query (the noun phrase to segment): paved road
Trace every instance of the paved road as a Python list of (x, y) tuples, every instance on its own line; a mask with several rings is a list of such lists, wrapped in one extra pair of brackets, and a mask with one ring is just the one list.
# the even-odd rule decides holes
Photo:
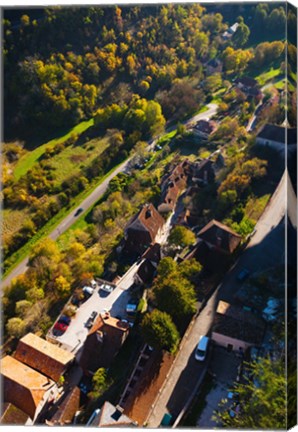
[(217, 305), (220, 299), (227, 300), (232, 300), (234, 294), (241, 286), (236, 277), (242, 267), (248, 268), (252, 272), (270, 267), (282, 262), (284, 250), (284, 227), (282, 223), (285, 213), (286, 205), (286, 185), (287, 173), (285, 172), (275, 192), (272, 196), (263, 214), (256, 225), (256, 232), (246, 249), (234, 267), (226, 276), (221, 285), (219, 285), (196, 320), (188, 336), (185, 344), (179, 353), (168, 380), (161, 392), (155, 407), (148, 419), (148, 427), (158, 427), (165, 413), (169, 412), (175, 417), (179, 413), (199, 378), (204, 366), (198, 363), (194, 360), (194, 350), (200, 334), (205, 334), (210, 330)]
[[(119, 173), (124, 171), (128, 168), (131, 158), (124, 162), (103, 181), (81, 204), (68, 215), (65, 218), (48, 236), (52, 239), (55, 240), (69, 228), (76, 220), (76, 213), (81, 207), (84, 211), (80, 213), (80, 216), (90, 208), (105, 192), (111, 179)], [(28, 260), (27, 256), (23, 261), (19, 263), (2, 282), (1, 285), (2, 290), (6, 286), (10, 284), (13, 278), (25, 272), (27, 268)], [(193, 117), (185, 122), (185, 124), (189, 124), (204, 118), (208, 118), (215, 114), (217, 106), (216, 104), (208, 104), (208, 110)], [(148, 149), (151, 149), (156, 145), (157, 139), (149, 141)], [(177, 126), (173, 126), (164, 131), (167, 133), (175, 129)]]
[(192, 391), (206, 364), (195, 360), (194, 353), (200, 335), (207, 334), (211, 327), (214, 315), (216, 297), (215, 293), (210, 299), (208, 303), (196, 320), (187, 338), (182, 350), (178, 354), (174, 366), (166, 384), (163, 389), (158, 400), (155, 408), (151, 414), (147, 422), (149, 428), (155, 428), (159, 426), (163, 416), (166, 412), (170, 412), (175, 418), (182, 409)]
[[(107, 188), (110, 180), (120, 172), (124, 170), (128, 164), (130, 160), (126, 160), (101, 183), (82, 203), (69, 214), (65, 218), (48, 236), (52, 239), (55, 240), (62, 234), (77, 220), (76, 213), (81, 207), (85, 213), (102, 195), (103, 195)], [(27, 256), (22, 262), (15, 267), (7, 277), (3, 280), (1, 284), (1, 288), (3, 288), (11, 283), (12, 279), (17, 276), (25, 272), (27, 268), (28, 260)], [(84, 213), (82, 212), (80, 216)]]

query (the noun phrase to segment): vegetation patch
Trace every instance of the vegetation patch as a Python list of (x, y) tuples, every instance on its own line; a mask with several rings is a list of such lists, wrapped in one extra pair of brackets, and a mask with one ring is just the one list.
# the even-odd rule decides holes
[(68, 133), (62, 136), (63, 137), (56, 138), (46, 143), (39, 146), (34, 150), (24, 155), (18, 162), (15, 168), (14, 173), (14, 178), (17, 180), (28, 172), (46, 151), (46, 149), (50, 149), (55, 147), (55, 145), (65, 142), (68, 139), (74, 134), (79, 134), (85, 131), (92, 126), (94, 122), (93, 118), (89, 120), (82, 122), (70, 129)]

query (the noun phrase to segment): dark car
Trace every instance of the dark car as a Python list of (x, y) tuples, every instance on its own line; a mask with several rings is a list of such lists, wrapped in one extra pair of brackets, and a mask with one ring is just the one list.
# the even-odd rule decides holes
[(80, 209), (77, 209), (74, 215), (75, 217), (82, 213), (83, 212), (83, 208), (78, 208)]
[(71, 318), (65, 315), (61, 315), (59, 319), (58, 320), (59, 323), (62, 323), (67, 325), (68, 326), (70, 324), (71, 320)]
[(89, 317), (85, 325), (87, 329), (90, 329), (92, 327), (93, 323), (93, 319), (90, 317)]
[(97, 314), (96, 310), (95, 312), (94, 310), (91, 314), (90, 318), (94, 321), (95, 317), (96, 319)]

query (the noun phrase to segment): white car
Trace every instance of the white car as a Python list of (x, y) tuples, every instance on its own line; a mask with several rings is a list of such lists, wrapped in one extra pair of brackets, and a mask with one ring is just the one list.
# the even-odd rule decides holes
[(209, 344), (209, 338), (206, 336), (200, 336), (199, 342), (196, 349), (195, 354), (195, 359), (199, 361), (204, 361), (206, 358), (208, 348)]
[(102, 284), (100, 287), (100, 289), (106, 292), (111, 293), (114, 289), (114, 287), (110, 285), (106, 284)]

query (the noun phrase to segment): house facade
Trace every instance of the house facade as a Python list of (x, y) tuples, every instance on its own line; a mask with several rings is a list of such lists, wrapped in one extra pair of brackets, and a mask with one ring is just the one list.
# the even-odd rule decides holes
[(218, 305), (213, 323), (211, 338), (215, 343), (232, 351), (240, 351), (245, 352), (249, 347), (262, 345), (265, 329), (265, 324), (263, 320), (249, 311), (245, 310), (241, 307), (230, 304), (224, 301), (220, 301)]

